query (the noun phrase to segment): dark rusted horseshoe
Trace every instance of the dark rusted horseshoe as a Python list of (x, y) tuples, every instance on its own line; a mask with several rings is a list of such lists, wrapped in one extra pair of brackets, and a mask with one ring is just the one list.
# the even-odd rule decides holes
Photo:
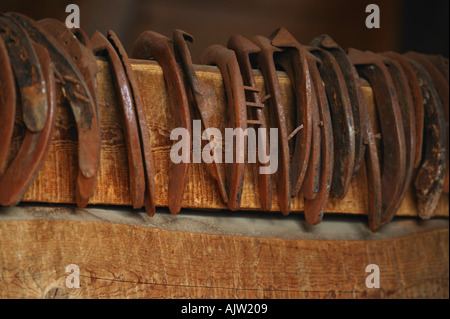
[(35, 132), (42, 130), (45, 125), (47, 110), (47, 97), (45, 83), (40, 65), (37, 56), (30, 39), (26, 32), (19, 24), (9, 17), (0, 13), (0, 35), (3, 34), (4, 43), (10, 56), (10, 61), (19, 89), (23, 115), (23, 120), (28, 130)]
[(1, 37), (0, 38), (0, 90), (1, 94), (0, 99), (0, 135), (1, 139), (0, 148), (0, 169), (4, 161), (6, 160), (11, 139), (13, 134), (15, 118), (16, 98), (16, 90), (14, 76), (6, 48)]
[[(192, 134), (188, 101), (182, 75), (179, 70), (172, 52), (168, 43), (171, 40), (164, 36), (152, 31), (144, 31), (138, 38), (135, 43), (132, 56), (136, 58), (145, 59), (154, 59), (161, 65), (168, 90), (174, 118), (175, 116), (176, 127), (181, 127), (187, 130), (190, 137)], [(182, 201), (187, 181), (188, 175), (189, 163), (182, 162), (173, 164), (173, 170), (170, 177), (168, 195), (168, 206), (172, 214), (178, 214), (181, 209)]]
[(155, 197), (155, 181), (154, 183), (155, 169), (151, 146), (150, 132), (149, 132), (143, 104), (141, 94), (127, 54), (120, 41), (113, 31), (108, 31), (108, 38), (115, 49), (121, 60), (129, 83), (134, 103), (136, 117), (138, 121), (141, 151), (144, 158), (143, 158), (145, 165), (145, 171), (146, 189), (144, 199), (146, 212), (150, 216), (154, 216), (156, 204)]
[[(260, 52), (260, 48), (248, 39), (238, 35), (230, 36), (227, 47), (235, 52), (240, 68), (244, 84), (244, 88), (247, 92), (246, 98), (249, 109), (247, 123), (266, 130), (266, 152), (269, 148), (268, 128), (264, 112), (263, 110), (265, 106), (261, 101), (254, 76), (254, 72), (252, 68), (250, 56)], [(272, 203), (272, 193), (271, 174), (260, 174), (256, 164), (255, 166), (258, 177), (261, 207), (264, 210), (270, 210)], [(260, 152), (259, 148), (256, 148), (257, 152)], [(261, 166), (267, 166), (262, 164)]]
[(94, 54), (99, 55), (106, 54), (111, 62), (111, 68), (117, 91), (120, 96), (120, 107), (123, 118), (124, 135), (126, 144), (130, 179), (130, 195), (133, 207), (137, 209), (141, 208), (144, 204), (145, 182), (144, 167), (143, 163), (140, 143), (138, 126), (134, 108), (133, 98), (130, 86), (121, 61), (117, 53), (111, 43), (97, 30), (92, 36), (90, 40)]
[(404, 180), (406, 165), (406, 149), (404, 131), (401, 113), (396, 90), (389, 72), (379, 56), (371, 52), (364, 52), (354, 49), (349, 49), (348, 55), (356, 66), (359, 73), (365, 77), (370, 83), (372, 87), (381, 128), (383, 160), (381, 181), (382, 183), (382, 220), (389, 220), (391, 214), (399, 198)]
[(419, 216), (423, 219), (427, 219), (433, 216), (442, 192), (445, 179), (446, 169), (446, 149), (447, 135), (445, 118), (440, 99), (431, 79), (424, 67), (419, 63), (413, 60), (408, 60), (413, 68), (420, 83), (424, 100), (424, 109), (425, 113), (424, 124), (424, 149), (422, 162), (415, 179), (414, 183), (418, 200), (418, 204)]
[[(286, 29), (282, 27), (276, 30), (271, 36), (271, 44), (284, 50), (280, 53), (275, 55), (275, 63), (281, 66), (289, 76), (294, 93), (296, 102), (297, 121), (296, 126), (302, 128), (296, 134), (293, 155), (290, 161), (290, 190), (291, 196), (296, 196), (301, 188), (306, 199), (315, 199), (318, 189), (318, 173), (320, 170), (320, 135), (319, 116), (317, 106), (317, 102), (309, 71), (308, 63), (306, 55), (306, 51)], [(308, 171), (309, 173), (305, 180)]]
[(309, 199), (305, 198), (305, 217), (307, 222), (312, 225), (320, 223), (323, 217), (323, 213), (327, 204), (331, 187), (333, 173), (334, 153), (333, 131), (331, 117), (325, 87), (320, 76), (319, 70), (317, 64), (321, 62), (315, 57), (311, 53), (307, 52), (307, 57), (309, 66), (309, 70), (317, 99), (317, 105), (320, 121), (320, 170), (316, 173), (319, 180), (319, 189), (317, 195), (314, 199)]
[[(440, 69), (434, 65), (427, 55), (414, 52), (406, 52), (405, 56), (421, 64), (425, 69), (429, 75), (435, 87), (442, 104), (446, 121), (448, 124), (449, 120), (449, 90), (448, 73), (446, 77), (443, 73), (442, 74)], [(448, 66), (446, 69), (444, 66), (442, 72), (448, 71)]]
[[(449, 85), (448, 81), (445, 77), (433, 63), (428, 59), (426, 55), (415, 52), (407, 52), (405, 55), (406, 57), (419, 63), (423, 66), (429, 75), (435, 87), (442, 104), (444, 111), (449, 109)], [(447, 111), (446, 118), (447, 123), (449, 115)]]
[(384, 219), (382, 220), (382, 224), (386, 224), (390, 222), (400, 206), (409, 188), (413, 176), (416, 150), (416, 137), (415, 116), (413, 104), (413, 99), (408, 82), (408, 79), (400, 64), (395, 60), (383, 55), (380, 55), (382, 60), (390, 74), (396, 91), (401, 113), (404, 131), (406, 152), (405, 155), (405, 174), (403, 180), (404, 180), (395, 203), (390, 211), (385, 213)]
[(373, 127), (369, 115), (369, 111), (366, 104), (360, 109), (362, 113), (362, 118), (365, 122), (364, 126), (366, 130), (365, 135), (367, 139), (363, 142), (366, 144), (365, 161), (365, 166), (367, 179), (368, 193), (368, 217), (369, 227), (372, 232), (376, 232), (381, 226), (382, 214), (382, 187), (381, 172), (377, 147), (376, 144)]
[(22, 25), (32, 39), (42, 45), (48, 50), (53, 64), (56, 78), (56, 82), (60, 84), (63, 94), (69, 102), (77, 125), (79, 146), (78, 156), (79, 162), (79, 171), (76, 190), (77, 203), (79, 207), (85, 207), (88, 203), (89, 197), (93, 195), (95, 187), (100, 156), (100, 149), (101, 141), (99, 120), (97, 116), (97, 107), (83, 76), (60, 44), (40, 26), (33, 20), (23, 15), (16, 13), (7, 13), (10, 17)]
[(394, 60), (399, 63), (405, 74), (408, 80), (410, 91), (412, 95), (414, 108), (413, 112), (415, 116), (416, 145), (416, 149), (414, 163), (414, 167), (418, 169), (422, 155), (423, 134), (424, 120), (424, 112), (423, 99), (420, 84), (415, 74), (414, 70), (403, 55), (393, 52), (386, 52), (381, 54)]
[[(210, 119), (215, 115), (217, 108), (217, 97), (214, 88), (211, 86), (199, 81), (194, 70), (189, 50), (186, 41), (193, 42), (193, 37), (189, 34), (181, 30), (175, 30), (173, 34), (175, 56), (177, 60), (181, 65), (193, 96), (196, 108), (200, 116), (204, 129), (210, 128)], [(211, 175), (217, 182), (219, 187), (219, 191), (225, 204), (228, 203), (228, 195), (226, 189), (225, 178), (223, 170), (220, 163), (214, 161), (210, 164), (206, 164), (205, 166)], [(209, 136), (208, 141), (211, 140)]]
[[(432, 77), (434, 84), (436, 81), (441, 82), (436, 86), (441, 88), (444, 93), (447, 88), (447, 93), (445, 96), (447, 100), (444, 102), (441, 97), (441, 102), (443, 103), (444, 111), (447, 127), (447, 131), (448, 133), (449, 119), (449, 105), (448, 100), (449, 92), (448, 94), (449, 80), (449, 60), (439, 55), (422, 55), (430, 61), (437, 70), (441, 73), (442, 77), (438, 76), (437, 74)], [(444, 185), (444, 192), (449, 194), (449, 137), (447, 133), (446, 155), (447, 157), (447, 168), (446, 179)], [(429, 71), (430, 77), (432, 73)], [(442, 82), (445, 80), (446, 84)], [(431, 66), (427, 67), (431, 69)]]
[(365, 122), (362, 117), (361, 110), (362, 108), (367, 106), (364, 94), (362, 90), (360, 79), (355, 67), (343, 49), (328, 35), (321, 35), (313, 40), (310, 44), (312, 46), (319, 47), (328, 51), (334, 56), (341, 70), (347, 85), (347, 88), (351, 103), (353, 119), (355, 140), (355, 159), (353, 171), (353, 176), (355, 176), (359, 170), (364, 159), (366, 145), (364, 144), (366, 128), (364, 128)]
[[(42, 28), (57, 41), (71, 59), (72, 63), (77, 67), (84, 79), (95, 105), (97, 105), (97, 88), (96, 77), (98, 69), (96, 58), (90, 49), (86, 47), (84, 43), (88, 43), (90, 45), (88, 40), (78, 38), (75, 34), (68, 29), (63, 23), (55, 19), (47, 18), (36, 22)], [(84, 32), (79, 29), (76, 33), (83, 37)], [(97, 114), (97, 118), (99, 118), (98, 109), (96, 106)]]
[(261, 50), (256, 57), (257, 63), (262, 73), (268, 97), (274, 116), (274, 120), (271, 124), (272, 127), (278, 128), (278, 138), (279, 158), (277, 190), (278, 201), (281, 212), (285, 215), (288, 215), (290, 211), (290, 182), (289, 169), (290, 165), (288, 136), (286, 120), (280, 87), (274, 60), (274, 55), (283, 51), (271, 44), (269, 39), (263, 36), (257, 36), (251, 39)]
[[(244, 133), (247, 129), (247, 116), (245, 92), (239, 66), (234, 51), (220, 45), (212, 45), (203, 52), (201, 60), (202, 64), (217, 65), (221, 72), (226, 92), (228, 107), (229, 124), (232, 129), (241, 129)], [(239, 163), (238, 158), (245, 159), (247, 144), (246, 138), (244, 138), (244, 150), (240, 149), (239, 145), (236, 145), (236, 153), (233, 157), (233, 163), (225, 165), (227, 175), (226, 186), (228, 193), (228, 207), (231, 211), (239, 209), (243, 187), (245, 166), (245, 160)]]
[(351, 103), (344, 77), (338, 63), (332, 54), (325, 50), (314, 47), (308, 47), (309, 51), (322, 61), (319, 70), (327, 91), (327, 94), (333, 126), (334, 146), (334, 159), (333, 180), (331, 190), (332, 195), (337, 198), (344, 198), (350, 186), (354, 170), (355, 158), (355, 133)]
[(51, 142), (55, 119), (56, 101), (56, 91), (51, 62), (47, 50), (38, 44), (33, 44), (44, 78), (44, 83), (46, 90), (48, 104), (45, 125), (43, 129), (37, 133), (26, 130), (25, 136), (19, 151), (14, 159), (5, 172), (0, 177), (0, 205), (7, 206), (17, 204), (32, 182), (44, 160)]

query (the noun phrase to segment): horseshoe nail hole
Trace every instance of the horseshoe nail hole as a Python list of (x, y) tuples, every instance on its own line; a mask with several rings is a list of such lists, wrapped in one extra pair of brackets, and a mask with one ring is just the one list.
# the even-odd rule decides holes
[(67, 45), (67, 41), (64, 41), (64, 45)]
[(78, 60), (78, 57), (76, 56), (73, 57), (75, 58), (73, 59)]

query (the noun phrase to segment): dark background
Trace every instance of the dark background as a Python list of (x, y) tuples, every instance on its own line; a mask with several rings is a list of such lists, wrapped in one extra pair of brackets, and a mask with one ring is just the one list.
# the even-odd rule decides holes
[[(448, 57), (449, 47), (449, 0), (420, 1), (416, 0), (343, 0), (339, 1), (327, 0), (231, 0), (224, 1), (212, 0), (114, 0), (44, 1), (0, 0), (0, 12), (15, 11), (25, 14), (35, 19), (50, 17), (56, 18), (64, 22), (68, 14), (64, 10), (69, 3), (76, 3), (80, 8), (81, 26), (90, 36), (96, 28), (105, 34), (110, 28), (115, 31), (129, 53), (137, 36), (145, 30), (154, 30), (171, 38), (173, 29), (180, 28), (192, 34), (196, 41), (190, 46), (194, 62), (198, 62), (201, 52), (211, 44), (226, 44), (228, 37), (233, 34), (240, 34), (249, 38), (259, 34), (269, 36), (277, 27), (284, 26), (303, 44), (309, 43), (314, 37), (324, 33), (330, 34), (343, 48), (352, 47), (363, 50), (382, 51), (391, 50), (399, 52), (414, 50), (426, 53), (438, 53)], [(367, 15), (364, 8), (372, 2), (380, 6), (381, 29), (366, 29), (365, 22)]]

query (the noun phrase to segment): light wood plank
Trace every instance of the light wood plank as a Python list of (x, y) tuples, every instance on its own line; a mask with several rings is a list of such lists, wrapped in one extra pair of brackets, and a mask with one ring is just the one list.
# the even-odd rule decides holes
[[(14, 208), (11, 212), (0, 209), (0, 298), (449, 298), (449, 241), (448, 220), (434, 220), (419, 224), (409, 219), (392, 222), (378, 234), (372, 234), (357, 216), (346, 216), (347, 232), (331, 232), (340, 225), (327, 220), (313, 229), (321, 229), (312, 237), (297, 220), (298, 216), (276, 219), (264, 218), (265, 214), (255, 214), (254, 218), (240, 216), (240, 223), (235, 223), (235, 218), (217, 218), (215, 214), (190, 213), (184, 216), (171, 216), (167, 211), (158, 213), (153, 219), (142, 213), (132, 213), (128, 210), (77, 209), (60, 207), (33, 207)], [(368, 289), (365, 284), (368, 275), (365, 271), (368, 264), (378, 264), (380, 271), (380, 289)], [(80, 270), (80, 288), (66, 288), (65, 281), (68, 275), (65, 271), (68, 264), (77, 264)], [(291, 226), (285, 227), (287, 219)]]

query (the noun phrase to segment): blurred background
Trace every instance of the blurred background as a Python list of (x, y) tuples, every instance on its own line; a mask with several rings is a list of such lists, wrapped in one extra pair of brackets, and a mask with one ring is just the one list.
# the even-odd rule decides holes
[[(401, 52), (412, 50), (428, 53), (437, 53), (448, 57), (449, 47), (449, 0), (420, 1), (416, 0), (343, 0), (339, 1), (327, 0), (231, 0), (224, 1), (214, 0), (89, 0), (67, 1), (63, 0), (51, 1), (0, 0), (0, 12), (16, 11), (37, 19), (52, 17), (64, 22), (68, 14), (64, 10), (69, 3), (76, 3), (80, 9), (81, 27), (90, 35), (97, 29), (104, 33), (110, 29), (114, 30), (130, 53), (136, 37), (145, 30), (153, 30), (172, 38), (173, 29), (180, 28), (194, 35), (195, 41), (190, 47), (194, 62), (198, 63), (202, 51), (211, 44), (226, 44), (230, 34), (240, 34), (249, 38), (259, 34), (269, 36), (277, 27), (284, 26), (303, 44), (307, 44), (315, 37), (323, 33), (329, 34), (344, 48), (352, 47), (363, 50), (382, 51), (391, 50)], [(380, 9), (380, 29), (368, 29), (365, 25), (366, 14), (365, 9), (369, 3), (377, 4)]]

